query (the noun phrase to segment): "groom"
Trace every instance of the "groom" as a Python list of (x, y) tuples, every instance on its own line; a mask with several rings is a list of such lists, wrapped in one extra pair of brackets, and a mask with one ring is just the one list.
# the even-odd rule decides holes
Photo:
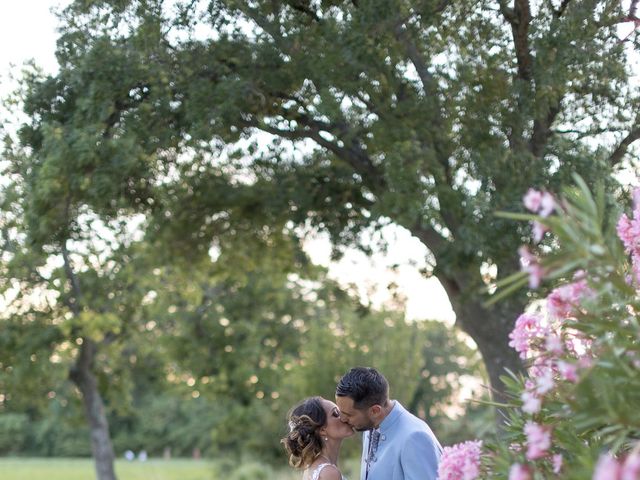
[(343, 376), (336, 387), (336, 403), (340, 411), (342, 421), (348, 424), (357, 431), (364, 431), (360, 480), (436, 480), (442, 447), (426, 423), (406, 410), (397, 400), (390, 400), (388, 382), (382, 374), (373, 368), (357, 367), (352, 369)]

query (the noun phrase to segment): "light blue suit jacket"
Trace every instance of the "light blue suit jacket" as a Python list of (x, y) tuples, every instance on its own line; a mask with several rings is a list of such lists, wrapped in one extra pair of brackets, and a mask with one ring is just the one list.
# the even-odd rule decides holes
[[(432, 431), (426, 423), (406, 410), (399, 402), (395, 400), (395, 406), (379, 426), (380, 435), (377, 450), (369, 467), (368, 480), (436, 480), (438, 466), (442, 452), (442, 448)], [(368, 431), (363, 434), (363, 451), (361, 465), (361, 480), (365, 480), (367, 468), (366, 464), (371, 433)]]

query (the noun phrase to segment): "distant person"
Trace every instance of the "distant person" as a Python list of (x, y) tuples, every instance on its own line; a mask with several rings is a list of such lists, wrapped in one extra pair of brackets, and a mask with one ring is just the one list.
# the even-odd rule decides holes
[(131, 450), (126, 450), (124, 454), (124, 458), (129, 461), (133, 461), (135, 458), (135, 453)]
[(340, 420), (340, 413), (336, 405), (332, 401), (319, 397), (312, 397), (304, 400), (292, 410), (288, 416), (289, 433), (281, 440), (289, 457), (290, 466), (300, 469), (304, 469), (303, 480), (344, 480), (338, 465), (338, 459), (342, 440), (353, 435), (353, 429), (347, 424)]
[(142, 462), (144, 462), (147, 460), (148, 456), (146, 451), (145, 450), (141, 450), (138, 455), (138, 460)]
[(409, 412), (396, 400), (390, 400), (388, 382), (382, 374), (373, 368), (357, 367), (352, 369), (343, 376), (336, 387), (336, 400), (341, 416), (341, 420), (357, 431), (364, 431), (360, 480), (436, 480), (442, 447), (429, 427), (425, 422)]

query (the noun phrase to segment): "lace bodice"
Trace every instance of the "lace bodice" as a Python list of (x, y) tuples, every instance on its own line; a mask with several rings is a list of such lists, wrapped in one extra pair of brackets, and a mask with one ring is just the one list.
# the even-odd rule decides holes
[[(306, 471), (304, 476), (304, 480), (318, 480), (320, 474), (323, 469), (324, 468), (328, 466), (333, 466), (333, 464), (329, 463), (323, 463), (319, 465), (311, 472), (308, 470)], [(347, 479), (343, 476), (342, 475), (342, 480), (346, 480)]]

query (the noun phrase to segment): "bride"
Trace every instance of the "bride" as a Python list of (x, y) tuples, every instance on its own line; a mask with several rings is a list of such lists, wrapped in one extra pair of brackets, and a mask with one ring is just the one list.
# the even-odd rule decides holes
[(345, 480), (337, 466), (339, 453), (343, 439), (355, 434), (350, 426), (340, 420), (340, 412), (334, 403), (321, 397), (312, 397), (306, 399), (293, 409), (289, 415), (289, 432), (282, 440), (289, 459), (290, 465), (296, 468), (304, 469), (303, 480)]

